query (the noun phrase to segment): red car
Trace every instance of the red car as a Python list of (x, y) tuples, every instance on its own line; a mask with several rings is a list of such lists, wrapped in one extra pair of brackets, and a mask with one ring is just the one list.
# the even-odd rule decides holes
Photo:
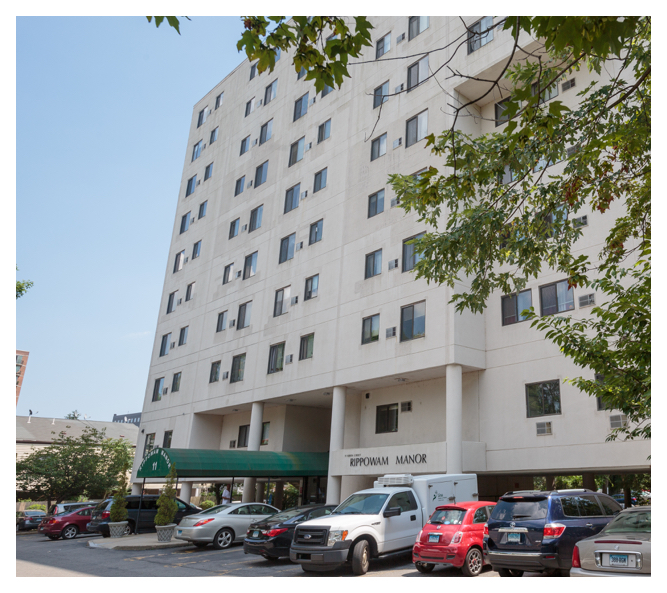
[(91, 520), (91, 516), (94, 506), (80, 508), (72, 511), (68, 511), (51, 516), (44, 519), (38, 528), (38, 532), (41, 533), (54, 540), (62, 536), (63, 539), (73, 539), (80, 533), (88, 533), (86, 526)]
[(413, 561), (418, 571), (422, 573), (431, 572), (436, 564), (450, 565), (461, 569), (465, 576), (477, 576), (481, 571), (484, 564), (483, 547), (483, 529), (496, 503), (485, 501), (472, 501), (438, 506), (418, 536), (413, 548)]

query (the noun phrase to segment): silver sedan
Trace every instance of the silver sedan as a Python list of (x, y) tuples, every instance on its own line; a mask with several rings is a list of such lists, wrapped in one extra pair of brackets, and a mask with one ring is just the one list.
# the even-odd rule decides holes
[(216, 549), (228, 548), (234, 541), (243, 541), (250, 524), (268, 517), (280, 511), (276, 508), (270, 505), (259, 503), (236, 503), (216, 506), (194, 515), (190, 515), (183, 518), (176, 528), (175, 538), (191, 542), (198, 547), (205, 547), (211, 542)]

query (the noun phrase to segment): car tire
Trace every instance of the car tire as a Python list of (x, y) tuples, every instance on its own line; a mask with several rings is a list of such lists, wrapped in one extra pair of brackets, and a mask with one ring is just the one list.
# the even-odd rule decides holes
[(435, 566), (435, 564), (430, 563), (416, 562), (415, 565), (416, 569), (421, 573), (424, 574), (432, 572)]
[(55, 541), (56, 540), (58, 540), (60, 536), (52, 535), (48, 535), (48, 538)]
[(208, 542), (193, 542), (194, 545), (198, 548), (204, 548), (208, 546)]
[(502, 568), (498, 570), (498, 572), (500, 577), (522, 577), (524, 571), (522, 570), (516, 569), (512, 569)]
[(109, 538), (110, 536), (110, 534), (108, 533), (102, 532), (102, 537), (105, 538)]
[(233, 542), (235, 537), (233, 531), (228, 528), (223, 528), (216, 533), (213, 540), (213, 544), (214, 548), (218, 550), (225, 549), (229, 548)]
[(483, 558), (482, 551), (477, 547), (471, 547), (467, 552), (464, 563), (461, 569), (463, 574), (468, 577), (476, 577), (481, 573), (483, 566)]
[(68, 525), (62, 530), (61, 535), (63, 539), (74, 539), (78, 535), (79, 531), (78, 527), (75, 525)]
[(360, 540), (354, 547), (352, 558), (352, 568), (355, 575), (365, 575), (368, 571), (370, 560), (370, 547), (367, 540)]
[(134, 524), (132, 521), (128, 521), (128, 523), (125, 527), (123, 531), (122, 536), (124, 536), (131, 535), (134, 531)]

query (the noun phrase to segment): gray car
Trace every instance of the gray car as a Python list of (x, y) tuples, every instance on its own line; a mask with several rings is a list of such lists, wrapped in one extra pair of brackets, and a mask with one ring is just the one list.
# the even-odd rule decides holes
[(243, 541), (250, 524), (264, 519), (280, 511), (276, 507), (261, 503), (236, 503), (216, 506), (196, 514), (184, 517), (176, 528), (175, 538), (191, 542), (198, 547), (204, 547), (211, 543), (217, 549), (226, 549), (235, 541)]
[(651, 577), (651, 506), (627, 508), (621, 512), (596, 535), (579, 541), (575, 546), (572, 567), (570, 577), (644, 576)]

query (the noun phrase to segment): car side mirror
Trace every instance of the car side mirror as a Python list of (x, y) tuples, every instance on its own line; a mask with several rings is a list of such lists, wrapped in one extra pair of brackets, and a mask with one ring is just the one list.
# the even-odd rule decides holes
[(388, 508), (384, 511), (383, 515), (386, 519), (387, 518), (395, 516), (400, 516), (402, 511), (400, 507), (391, 507), (393, 508)]

